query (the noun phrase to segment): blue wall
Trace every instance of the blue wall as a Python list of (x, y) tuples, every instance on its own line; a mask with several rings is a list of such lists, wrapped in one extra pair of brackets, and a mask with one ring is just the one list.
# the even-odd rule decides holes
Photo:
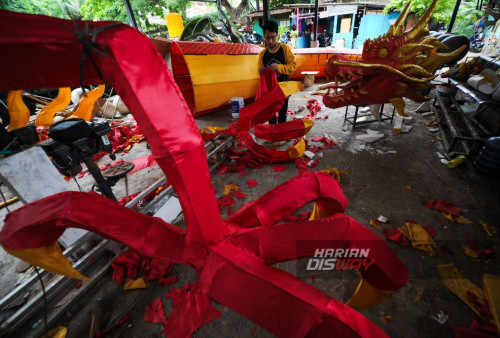
[(353, 39), (354, 33), (353, 34), (354, 26), (355, 15), (353, 12), (351, 19), (351, 28), (349, 33), (336, 33), (337, 29), (337, 26), (340, 25), (341, 16), (337, 16), (331, 17), (330, 16), (328, 24), (328, 28), (327, 30), (332, 33), (333, 37), (332, 38), (332, 45), (335, 45), (336, 41), (343, 38), (345, 43), (344, 44), (344, 48), (352, 48)]
[(386, 33), (390, 26), (389, 20), (393, 20), (399, 17), (400, 13), (392, 13), (387, 15), (383, 14), (370, 14), (364, 15), (361, 19), (358, 35), (354, 44), (353, 48), (356, 49), (363, 45), (364, 41), (368, 39), (372, 39), (382, 35)]

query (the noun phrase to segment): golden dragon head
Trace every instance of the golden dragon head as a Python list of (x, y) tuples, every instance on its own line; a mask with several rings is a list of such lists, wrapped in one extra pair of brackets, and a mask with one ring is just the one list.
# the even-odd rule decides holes
[(434, 0), (430, 6), (414, 27), (407, 31), (404, 30), (404, 23), (409, 12), (411, 2), (407, 3), (401, 14), (395, 23), (391, 25), (387, 33), (374, 39), (365, 41), (361, 59), (357, 61), (351, 61), (340, 55), (334, 55), (326, 61), (325, 74), (336, 81), (319, 87), (328, 91), (323, 94), (323, 103), (327, 106), (333, 108), (349, 105), (385, 103), (390, 102), (395, 106), (399, 114), (405, 116), (403, 96), (419, 103), (429, 99), (421, 94), (422, 89), (432, 88), (431, 80), (436, 77), (432, 74), (444, 64), (453, 60), (469, 46), (465, 45), (450, 53), (441, 53), (436, 50), (449, 48), (436, 38), (429, 35), (428, 23), (434, 11), (438, 0)]

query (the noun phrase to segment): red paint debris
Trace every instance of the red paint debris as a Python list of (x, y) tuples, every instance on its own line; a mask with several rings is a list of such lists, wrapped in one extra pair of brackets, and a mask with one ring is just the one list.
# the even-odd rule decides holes
[(167, 286), (176, 283), (178, 281), (177, 277), (173, 276), (175, 277), (165, 278), (161, 278), (159, 279), (159, 283), (165, 286)]
[(287, 169), (288, 167), (289, 166), (279, 165), (274, 165), (273, 168), (274, 171), (277, 172), (281, 172)]
[(148, 322), (154, 323), (165, 324), (167, 323), (167, 318), (165, 314), (161, 298), (158, 297), (158, 298), (151, 302), (148, 302), (146, 310), (144, 316), (144, 320)]
[(248, 187), (254, 187), (258, 185), (257, 181), (255, 180), (247, 180)]
[(452, 214), (452, 215), (459, 216), (461, 212), (461, 209), (452, 205), (447, 202), (443, 200), (438, 199), (434, 199), (422, 203), (424, 206), (430, 209), (441, 211)]
[(165, 296), (172, 299), (172, 312), (168, 321), (165, 327), (164, 332), (167, 337), (185, 337), (189, 336), (200, 327), (216, 319), (221, 316), (221, 312), (213, 307), (207, 293), (203, 290), (200, 282), (185, 285), (184, 288), (173, 289)]

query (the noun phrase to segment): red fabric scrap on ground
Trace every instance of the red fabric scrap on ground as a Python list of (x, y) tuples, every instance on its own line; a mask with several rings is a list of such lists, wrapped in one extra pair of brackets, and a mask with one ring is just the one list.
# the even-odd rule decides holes
[(258, 185), (257, 181), (255, 180), (247, 180), (247, 183), (248, 187), (254, 187)]
[(161, 285), (167, 286), (176, 283), (178, 281), (177, 277), (173, 276), (175, 277), (165, 278), (160, 278), (159, 281)]
[(466, 295), (469, 301), (473, 303), (475, 309), (479, 312), (482, 317), (487, 318), (491, 318), (493, 317), (489, 306), (487, 301), (485, 299), (485, 303), (483, 303), (478, 299), (477, 295), (472, 292), (468, 291), (467, 291)]
[(236, 202), (233, 197), (233, 193), (229, 193), (231, 194), (220, 196), (217, 200), (218, 206), (221, 213), (225, 207), (227, 207), (226, 214), (227, 216), (231, 216), (234, 212), (233, 213), (232, 205), (236, 204)]
[(399, 231), (399, 230), (395, 228), (390, 228), (392, 229), (383, 229), (383, 231), (385, 238), (398, 244), (404, 247), (408, 247), (408, 241), (404, 234)]
[(429, 234), (433, 239), (437, 234), (436, 230), (434, 229), (432, 225), (427, 225), (423, 227)]
[(303, 158), (299, 158), (295, 160), (295, 164), (298, 169), (299, 173), (299, 175), (301, 175), (309, 171), (309, 167), (306, 164), (310, 161), (307, 159)]
[(447, 202), (443, 200), (437, 199), (433, 199), (423, 203), (424, 206), (431, 209), (441, 211), (452, 214), (452, 215), (459, 216), (461, 212), (461, 209), (452, 205)]
[(320, 119), (320, 117), (316, 117), (317, 113), (322, 109), (321, 105), (318, 100), (314, 99), (312, 99), (307, 102), (307, 108), (309, 109), (309, 113), (303, 118), (308, 119), (315, 120)]
[(124, 316), (120, 320), (110, 327), (104, 330), (97, 331), (95, 334), (95, 338), (100, 338), (105, 336), (112, 331), (127, 321), (130, 317), (129, 313)]
[(148, 322), (155, 323), (165, 324), (167, 323), (167, 319), (164, 310), (162, 301), (160, 297), (159, 297), (153, 301), (149, 302), (148, 302), (146, 310), (144, 316), (144, 320)]
[(321, 142), (325, 144), (326, 145), (318, 147), (316, 148), (320, 150), (327, 149), (331, 148), (337, 144), (331, 139), (327, 137), (323, 136), (312, 137), (312, 141), (317, 142)]
[(462, 327), (450, 326), (450, 328), (452, 332), (452, 336), (455, 338), (489, 338), (497, 336), (485, 333), (471, 329), (463, 328)]
[(200, 327), (216, 319), (221, 316), (221, 312), (213, 307), (207, 293), (203, 290), (200, 282), (184, 285), (185, 288), (173, 289), (165, 296), (172, 299), (172, 311), (168, 323), (166, 324), (164, 332), (167, 337), (184, 337), (189, 336)]
[(145, 257), (141, 257), (138, 253), (131, 249), (130, 249), (115, 259), (111, 264), (114, 269), (112, 279), (116, 281), (117, 283), (122, 284), (125, 276), (131, 279), (136, 279), (138, 274), (139, 270), (143, 271), (146, 280), (157, 280), (166, 275), (172, 269), (172, 263), (167, 261), (154, 258)]
[(135, 159), (131, 161), (134, 165), (134, 168), (127, 174), (130, 174), (138, 171), (152, 166), (157, 164), (153, 157), (153, 155), (147, 155)]
[(127, 202), (126, 196), (124, 196), (117, 202), (121, 205), (124, 205), (129, 201), (133, 199), (139, 195), (139, 193), (133, 193), (135, 194), (131, 194), (130, 193), (129, 198)]
[(287, 169), (288, 167), (289, 166), (281, 165), (274, 165), (273, 168), (274, 171), (277, 172), (281, 172)]
[(242, 199), (247, 195), (241, 191), (241, 190), (237, 190), (233, 192), (233, 195), (239, 199)]
[(454, 255), (454, 254), (451, 250), (444, 246), (441, 246), (439, 247), (442, 252), (447, 254)]

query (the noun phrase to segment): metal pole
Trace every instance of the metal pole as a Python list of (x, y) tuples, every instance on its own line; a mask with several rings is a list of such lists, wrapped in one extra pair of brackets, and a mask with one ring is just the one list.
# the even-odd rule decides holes
[(315, 0), (315, 8), (314, 25), (314, 41), (317, 41), (317, 37), (318, 23), (318, 17), (319, 1), (317, 0)]
[(268, 0), (264, 0), (262, 1), (263, 5), (263, 17), (264, 25), (269, 19), (269, 2)]
[(260, 6), (259, 5), (259, 0), (256, 0), (256, 11), (259, 11), (260, 7), (259, 9)]
[(456, 20), (457, 13), (461, 3), (461, 0), (456, 0), (455, 6), (448, 26), (447, 33), (451, 33), (454, 24), (455, 18)]
[(132, 10), (131, 5), (129, 0), (124, 0), (126, 7), (129, 19), (129, 24), (133, 27), (137, 29), (138, 29), (137, 23), (136, 22), (135, 17)]

